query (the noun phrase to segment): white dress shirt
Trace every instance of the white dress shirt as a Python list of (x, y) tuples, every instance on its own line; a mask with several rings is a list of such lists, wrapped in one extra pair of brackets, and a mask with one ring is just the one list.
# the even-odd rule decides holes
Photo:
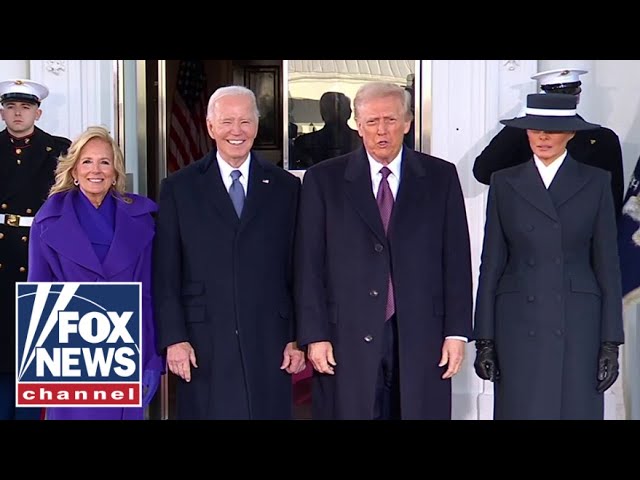
[[(402, 157), (402, 147), (400, 153), (386, 166), (391, 172), (387, 178), (394, 200), (397, 198), (397, 193), (399, 188)], [(370, 168), (372, 183), (373, 195), (377, 198), (377, 194), (382, 178), (380, 171), (384, 166), (367, 153)]]
[(237, 169), (229, 165), (220, 155), (217, 151), (216, 156), (221, 175), (221, 177), (227, 191), (228, 192), (231, 186), (233, 180), (230, 173), (234, 170), (239, 170), (241, 174), (239, 181), (243, 187), (246, 196), (248, 190), (249, 170), (251, 155), (249, 154), (246, 160)]
[[(401, 176), (401, 169), (403, 148), (402, 147), (399, 153), (386, 167), (391, 171), (387, 178), (394, 200), (397, 198)], [(380, 171), (384, 166), (371, 157), (367, 151), (367, 154), (371, 173), (372, 185), (373, 196), (377, 198), (377, 194), (382, 178)], [(446, 339), (458, 339), (468, 343), (468, 338), (461, 336), (447, 336)]]
[(563, 154), (547, 166), (534, 154), (534, 161), (540, 175), (546, 188), (548, 189), (558, 171), (567, 155), (567, 149)]

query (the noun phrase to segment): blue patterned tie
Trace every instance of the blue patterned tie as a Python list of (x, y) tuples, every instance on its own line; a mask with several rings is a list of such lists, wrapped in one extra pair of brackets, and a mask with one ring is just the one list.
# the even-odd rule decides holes
[(238, 178), (243, 174), (238, 170), (234, 170), (231, 172), (232, 182), (229, 192), (233, 205), (239, 218), (241, 217), (241, 215), (245, 199), (245, 194), (244, 189)]

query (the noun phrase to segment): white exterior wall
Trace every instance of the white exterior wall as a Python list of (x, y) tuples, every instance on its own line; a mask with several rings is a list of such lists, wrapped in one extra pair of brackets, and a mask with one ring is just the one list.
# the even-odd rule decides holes
[(72, 140), (90, 125), (102, 125), (114, 131), (115, 98), (114, 93), (114, 69), (112, 60), (30, 60), (30, 78), (46, 85), (50, 90), (50, 95), (42, 104), (43, 114), (39, 123), (39, 127), (52, 134), (66, 136)]
[[(517, 116), (522, 107), (521, 99), (535, 90), (535, 83), (528, 78), (536, 72), (537, 61), (463, 60), (439, 60), (432, 63), (432, 123), (431, 154), (456, 164), (465, 198), (470, 235), (475, 298), (484, 230), (484, 222), (488, 187), (477, 182), (473, 176), (472, 169), (475, 158), (501, 127), (499, 119)], [(467, 347), (463, 369), (453, 380), (453, 419), (491, 419), (493, 410), (493, 387), (491, 382), (483, 381), (474, 373), (475, 344), (471, 343)]]

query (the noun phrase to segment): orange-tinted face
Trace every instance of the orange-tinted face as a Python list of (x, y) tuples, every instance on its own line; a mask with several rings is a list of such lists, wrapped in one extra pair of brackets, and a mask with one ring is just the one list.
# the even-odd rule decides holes
[(215, 140), (218, 152), (223, 159), (232, 166), (237, 167), (246, 159), (252, 147), (258, 131), (258, 123), (251, 98), (245, 95), (227, 95), (218, 99), (214, 106), (214, 114), (212, 119), (207, 119), (207, 125), (210, 136)]
[(20, 138), (31, 134), (34, 130), (35, 121), (39, 119), (42, 112), (36, 104), (27, 102), (11, 101), (6, 101), (0, 110), (0, 115), (6, 124), (9, 133), (16, 137)]
[(397, 156), (401, 149), (405, 134), (409, 131), (411, 122), (406, 119), (403, 102), (395, 96), (388, 96), (369, 100), (359, 106), (357, 122), (358, 131), (363, 140), (364, 147), (375, 160), (384, 165), (388, 164)]
[(528, 137), (530, 146), (534, 154), (547, 166), (562, 155), (566, 149), (567, 144), (574, 136), (576, 132), (549, 132), (538, 130), (527, 130)]

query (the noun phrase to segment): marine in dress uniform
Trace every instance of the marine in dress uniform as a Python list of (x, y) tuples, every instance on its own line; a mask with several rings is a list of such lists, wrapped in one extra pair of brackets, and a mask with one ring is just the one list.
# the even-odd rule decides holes
[[(572, 158), (582, 163), (604, 169), (611, 173), (611, 187), (616, 215), (618, 219), (621, 213), (624, 190), (624, 177), (621, 145), (617, 134), (608, 128), (602, 127), (592, 130), (578, 131), (572, 140), (567, 144), (567, 149)], [(533, 157), (525, 131), (513, 127), (505, 126), (474, 161), (473, 174), (479, 182), (489, 186), (491, 174), (496, 171), (527, 162)], [(546, 93), (568, 93), (579, 97), (581, 90), (580, 75), (587, 73), (586, 70), (567, 68), (540, 72), (530, 78), (539, 81), (541, 90)]]
[(66, 138), (53, 136), (36, 127), (34, 122), (41, 117), (40, 103), (49, 95), (47, 87), (31, 80), (9, 80), (0, 83), (0, 113), (6, 125), (5, 129), (0, 132), (0, 419), (39, 419), (41, 409), (15, 408), (15, 282), (27, 282), (28, 244), (30, 229), (34, 216), (47, 197), (49, 189), (54, 182), (54, 173), (58, 157), (67, 150), (71, 142)]

